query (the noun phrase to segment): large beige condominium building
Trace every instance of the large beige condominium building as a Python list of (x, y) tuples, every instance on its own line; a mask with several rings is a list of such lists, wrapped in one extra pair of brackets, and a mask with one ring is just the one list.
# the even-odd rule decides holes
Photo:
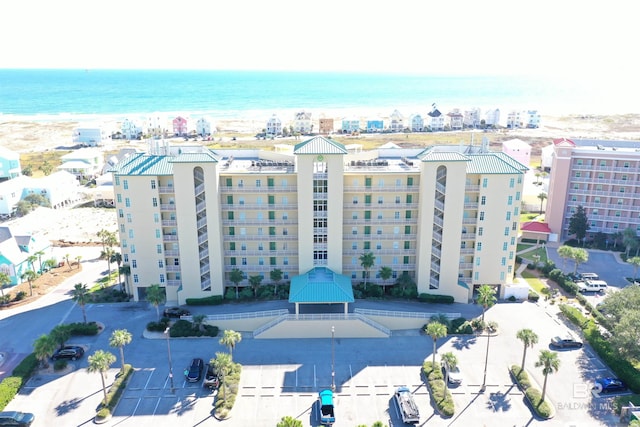
[[(200, 147), (161, 147), (148, 154), (133, 155), (113, 170), (120, 237), (124, 264), (129, 265), (135, 300), (144, 299), (146, 287), (154, 283), (166, 287), (168, 300), (184, 304), (185, 298), (221, 295), (231, 286), (230, 271), (240, 269), (246, 277), (262, 275), (264, 284), (270, 283), (270, 271), (281, 269), (285, 282), (316, 267), (325, 267), (359, 282), (366, 274), (359, 257), (370, 252), (376, 258), (368, 281), (388, 286), (406, 272), (417, 282), (418, 292), (451, 295), (459, 302), (469, 302), (475, 285), (488, 284), (501, 288), (512, 281), (519, 222), (523, 176), (526, 167), (502, 153), (489, 153), (479, 147), (434, 147), (415, 149), (384, 149), (350, 152), (341, 144), (323, 137), (315, 137), (294, 146), (289, 153), (252, 150), (211, 150)], [(381, 267), (391, 267), (394, 276), (385, 282), (377, 274)]]
[(569, 221), (579, 205), (584, 206), (589, 222), (588, 234), (593, 235), (599, 232), (606, 234), (614, 234), (630, 227), (640, 232), (640, 141), (616, 141), (555, 139), (553, 143), (553, 150), (546, 215), (546, 220), (551, 230), (561, 240), (568, 238)]

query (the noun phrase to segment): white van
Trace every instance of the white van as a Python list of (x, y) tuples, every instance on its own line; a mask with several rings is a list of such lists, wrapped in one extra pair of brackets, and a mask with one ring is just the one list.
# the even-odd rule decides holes
[(605, 292), (608, 286), (607, 282), (600, 280), (585, 280), (587, 281), (578, 283), (579, 291), (582, 292)]
[(596, 273), (590, 272), (586, 273), (581, 273), (580, 276), (582, 280), (599, 280), (599, 276)]

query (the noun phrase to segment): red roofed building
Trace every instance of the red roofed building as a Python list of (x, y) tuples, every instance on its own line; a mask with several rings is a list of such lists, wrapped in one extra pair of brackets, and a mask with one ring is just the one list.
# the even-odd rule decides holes
[(534, 240), (540, 242), (546, 242), (551, 231), (547, 223), (534, 221), (526, 222), (521, 225), (521, 239)]

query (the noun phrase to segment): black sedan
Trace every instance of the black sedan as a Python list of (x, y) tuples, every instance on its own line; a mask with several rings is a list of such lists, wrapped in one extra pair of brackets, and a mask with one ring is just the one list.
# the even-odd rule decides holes
[(606, 394), (609, 393), (623, 392), (627, 390), (626, 384), (622, 381), (616, 378), (610, 377), (606, 377), (604, 378), (599, 378), (595, 380), (594, 390), (598, 393)]
[(26, 427), (31, 426), (35, 418), (34, 414), (15, 411), (9, 411), (5, 412), (0, 412), (0, 426)]
[(165, 317), (174, 318), (179, 318), (182, 316), (188, 316), (192, 314), (187, 310), (179, 307), (169, 307), (164, 309), (163, 314)]
[(204, 361), (200, 358), (194, 358), (185, 373), (186, 375), (186, 380), (189, 382), (198, 382), (201, 378), (204, 366)]
[(63, 359), (67, 359), (76, 360), (80, 358), (84, 355), (84, 348), (77, 346), (66, 346), (57, 350), (52, 356), (53, 360)]

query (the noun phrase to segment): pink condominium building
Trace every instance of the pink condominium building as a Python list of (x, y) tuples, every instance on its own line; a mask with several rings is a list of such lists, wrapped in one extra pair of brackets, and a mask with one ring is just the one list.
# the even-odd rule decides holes
[(553, 153), (546, 213), (546, 220), (552, 232), (558, 235), (560, 242), (568, 237), (569, 220), (579, 205), (584, 207), (589, 220), (589, 227), (588, 235), (592, 236), (597, 233), (613, 234), (630, 228), (640, 232), (640, 141), (581, 140), (557, 139), (553, 141)]
[[(123, 161), (113, 169), (117, 217), (124, 264), (130, 267), (133, 298), (144, 299), (146, 287), (156, 283), (166, 288), (168, 301), (183, 304), (186, 298), (221, 295), (234, 286), (229, 273), (238, 268), (246, 276), (239, 286), (248, 286), (247, 277), (262, 275), (264, 284), (271, 283), (270, 272), (278, 268), (283, 274), (283, 283), (320, 266), (351, 279), (351, 283), (362, 282), (365, 273), (359, 257), (370, 252), (375, 258), (368, 282), (389, 286), (406, 273), (417, 283), (418, 292), (449, 295), (459, 302), (470, 302), (475, 287), (486, 283), (497, 287), (500, 294), (513, 280), (524, 172), (527, 168), (503, 153), (489, 152), (486, 145), (461, 147), (381, 148), (368, 151), (354, 150), (326, 137), (313, 137), (286, 150), (213, 150), (198, 146), (157, 146), (149, 153), (136, 154)], [(377, 271), (388, 266), (393, 272), (392, 278), (383, 281)]]

